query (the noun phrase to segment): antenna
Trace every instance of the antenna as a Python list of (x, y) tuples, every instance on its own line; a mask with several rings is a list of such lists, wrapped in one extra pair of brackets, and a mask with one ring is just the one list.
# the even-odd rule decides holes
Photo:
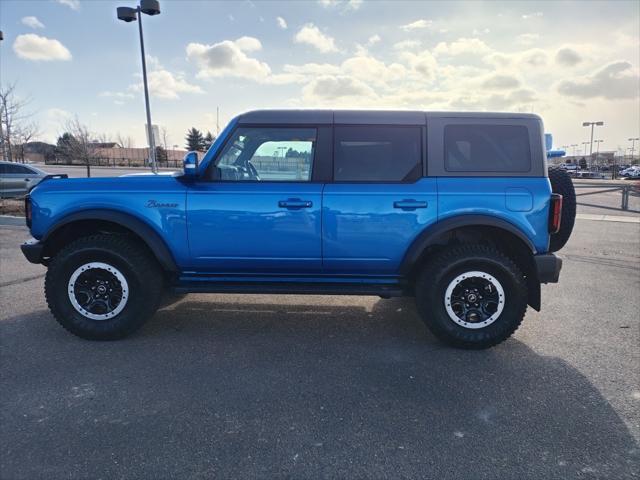
[(216, 137), (220, 136), (219, 135), (220, 128), (219, 127), (219, 107), (216, 107)]

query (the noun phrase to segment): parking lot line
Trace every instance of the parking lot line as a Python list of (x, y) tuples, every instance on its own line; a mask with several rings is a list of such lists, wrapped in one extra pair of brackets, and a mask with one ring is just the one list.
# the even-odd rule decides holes
[(612, 222), (635, 223), (640, 223), (640, 216), (631, 216), (609, 215), (587, 214), (582, 214), (580, 213), (576, 215), (576, 219), (583, 220), (607, 221)]

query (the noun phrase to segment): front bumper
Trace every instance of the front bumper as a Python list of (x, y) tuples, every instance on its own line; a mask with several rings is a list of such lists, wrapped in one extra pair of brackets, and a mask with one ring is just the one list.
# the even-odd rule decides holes
[(44, 247), (45, 246), (36, 239), (32, 239), (27, 241), (21, 245), (21, 249), (24, 255), (29, 262), (38, 264), (42, 262), (42, 258)]
[(562, 259), (553, 254), (542, 254), (533, 256), (535, 262), (539, 283), (558, 283), (560, 273), (562, 266)]

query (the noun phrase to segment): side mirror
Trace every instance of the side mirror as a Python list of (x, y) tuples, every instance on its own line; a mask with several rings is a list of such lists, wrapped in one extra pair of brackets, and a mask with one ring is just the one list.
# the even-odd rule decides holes
[(198, 159), (198, 154), (194, 151), (189, 151), (185, 156), (183, 160), (183, 167), (184, 175), (188, 177), (194, 177), (197, 175)]

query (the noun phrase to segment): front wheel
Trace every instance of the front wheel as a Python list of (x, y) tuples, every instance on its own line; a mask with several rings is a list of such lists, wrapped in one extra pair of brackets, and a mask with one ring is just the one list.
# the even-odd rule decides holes
[(61, 250), (50, 263), (45, 279), (45, 295), (50, 310), (57, 321), (70, 332), (85, 339), (96, 340), (112, 340), (122, 338), (136, 331), (157, 310), (163, 287), (162, 271), (155, 260), (140, 244), (131, 239), (121, 235), (98, 234), (78, 239)]
[(483, 349), (499, 344), (513, 334), (522, 321), (527, 308), (527, 289), (524, 277), (515, 263), (495, 248), (481, 245), (461, 245), (446, 249), (435, 256), (419, 275), (416, 285), (416, 294), (417, 306), (423, 320), (432, 333), (442, 341), (455, 347), (469, 349)]

